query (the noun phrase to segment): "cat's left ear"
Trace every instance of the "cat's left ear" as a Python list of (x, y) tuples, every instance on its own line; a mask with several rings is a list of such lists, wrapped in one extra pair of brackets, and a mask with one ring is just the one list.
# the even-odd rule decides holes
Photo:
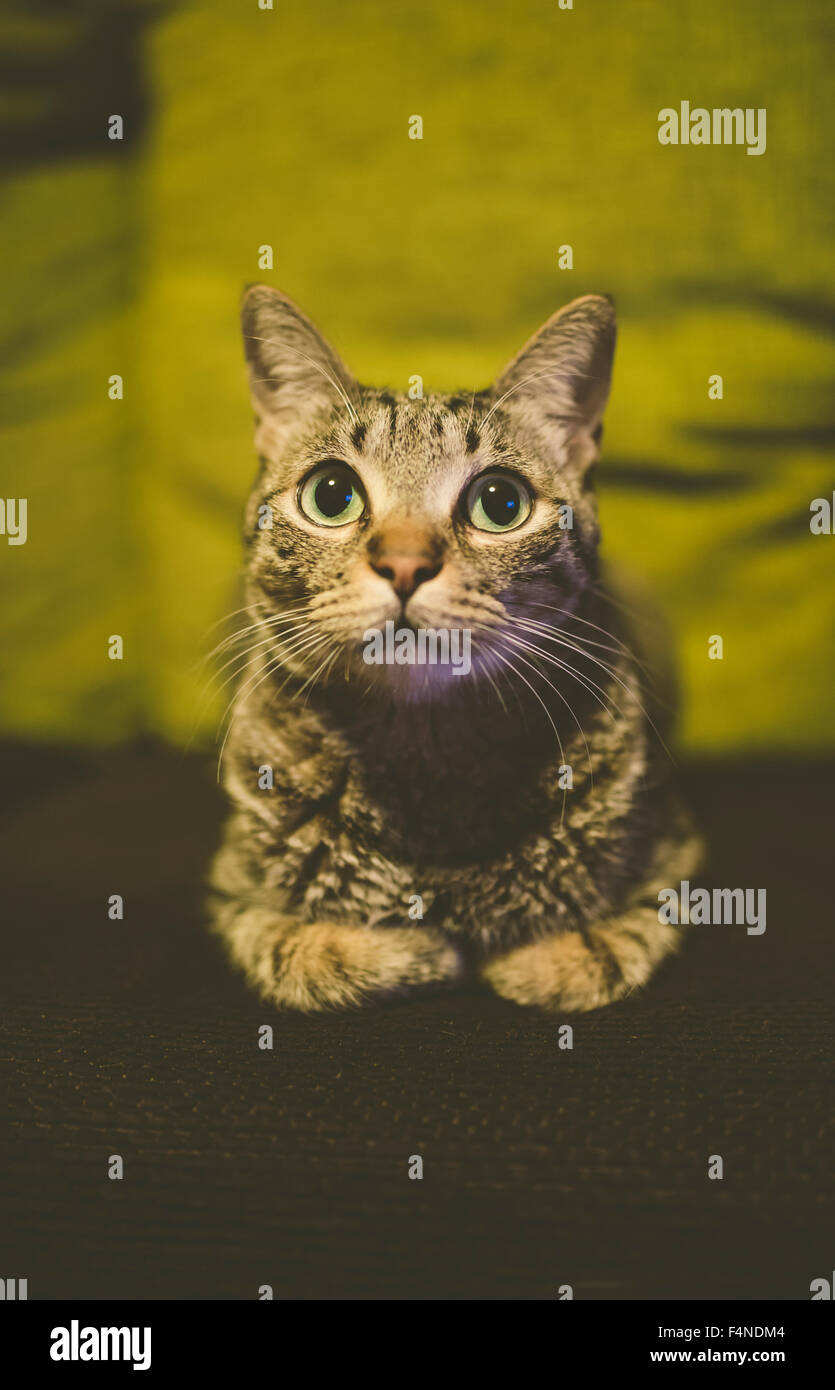
[(257, 284), (248, 286), (244, 293), (241, 314), (244, 345), (249, 371), (251, 398), (259, 422), (256, 439), (265, 450), (286, 432), (307, 423), (318, 415), (345, 408), (356, 388), (356, 383), (335, 350), (330, 346), (303, 312), (285, 296), (270, 286)]
[(616, 317), (613, 303), (602, 296), (590, 295), (578, 298), (552, 316), (526, 344), (501, 375), (493, 389), (495, 405), (515, 416), (521, 425), (530, 425), (539, 436), (552, 436), (563, 452), (567, 447), (570, 460), (579, 473), (584, 473), (596, 458), (602, 418), (609, 392), (616, 337)]

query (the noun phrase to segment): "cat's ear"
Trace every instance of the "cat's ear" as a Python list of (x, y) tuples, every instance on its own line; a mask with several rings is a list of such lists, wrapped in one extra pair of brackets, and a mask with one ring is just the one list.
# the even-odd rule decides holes
[(337, 354), (322, 337), (309, 319), (286, 297), (269, 286), (256, 284), (245, 288), (241, 309), (242, 328), (253, 406), (266, 432), (280, 434), (327, 410), (345, 408), (357, 385)]
[(590, 295), (578, 298), (552, 316), (526, 344), (501, 375), (493, 389), (494, 403), (540, 434), (553, 435), (556, 443), (568, 446), (571, 459), (581, 473), (596, 459), (602, 417), (609, 392), (616, 337), (616, 315), (612, 303), (602, 296)]

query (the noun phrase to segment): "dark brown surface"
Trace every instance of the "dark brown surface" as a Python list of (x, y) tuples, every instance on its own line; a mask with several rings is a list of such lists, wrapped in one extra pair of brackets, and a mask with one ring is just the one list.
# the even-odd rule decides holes
[[(809, 1298), (809, 1281), (832, 1270), (832, 929), (831, 770), (692, 769), (684, 779), (714, 846), (705, 883), (768, 889), (768, 927), (764, 937), (747, 937), (744, 927), (702, 927), (649, 990), (610, 1010), (574, 1019), (574, 1051), (557, 1048), (558, 1019), (526, 1012), (474, 991), (323, 1019), (275, 1015), (246, 992), (201, 928), (200, 882), (222, 815), (210, 763), (150, 748), (96, 756), (6, 748), (6, 806), (2, 817), (5, 980), (0, 1048), (10, 1102), (0, 1144), (3, 1276), (29, 1279), (29, 1298), (254, 1298), (264, 1282), (280, 1297), (554, 1298), (559, 1284), (572, 1284), (577, 1298)], [(265, 1021), (275, 1026), (275, 1049), (259, 1051), (256, 1030)], [(106, 918), (110, 893), (125, 897), (125, 922)], [(124, 1181), (107, 1180), (108, 1155), (124, 1156)], [(724, 1156), (724, 1181), (706, 1178), (710, 1154)], [(408, 1158), (424, 1158), (424, 1181), (408, 1180)]]

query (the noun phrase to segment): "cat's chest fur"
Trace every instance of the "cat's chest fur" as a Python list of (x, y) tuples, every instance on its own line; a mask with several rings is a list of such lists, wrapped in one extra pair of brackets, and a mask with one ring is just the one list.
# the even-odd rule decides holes
[[(342, 729), (312, 710), (278, 717), (266, 707), (249, 729), (250, 788), (257, 787), (257, 766), (271, 766), (273, 786), (248, 794), (265, 860), (264, 902), (308, 919), (395, 926), (417, 920), (480, 941), (517, 940), (561, 924), (576, 925), (597, 915), (632, 869), (641, 848), (639, 803), (645, 767), (644, 735), (637, 724), (631, 738), (592, 718), (584, 734), (595, 739), (594, 777), (590, 775), (583, 735), (565, 733), (561, 749), (537, 722), (501, 732), (477, 714), (438, 712), (434, 724), (423, 715), (361, 719)], [(573, 786), (565, 787), (567, 766)]]

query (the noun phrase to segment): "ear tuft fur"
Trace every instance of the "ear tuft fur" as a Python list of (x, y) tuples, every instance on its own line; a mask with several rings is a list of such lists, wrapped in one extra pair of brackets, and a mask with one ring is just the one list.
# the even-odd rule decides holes
[(503, 372), (494, 388), (494, 397), (510, 412), (522, 412), (534, 426), (541, 428), (559, 422), (564, 426), (593, 435), (600, 423), (609, 392), (616, 337), (616, 318), (612, 299), (599, 295), (588, 295), (577, 299), (553, 315), (522, 349)]
[(241, 320), (253, 405), (259, 417), (269, 417), (276, 428), (294, 428), (316, 414), (344, 407), (356, 387), (353, 379), (336, 352), (327, 343), (309, 319), (283, 294), (267, 285), (256, 283), (245, 286), (241, 307)]

